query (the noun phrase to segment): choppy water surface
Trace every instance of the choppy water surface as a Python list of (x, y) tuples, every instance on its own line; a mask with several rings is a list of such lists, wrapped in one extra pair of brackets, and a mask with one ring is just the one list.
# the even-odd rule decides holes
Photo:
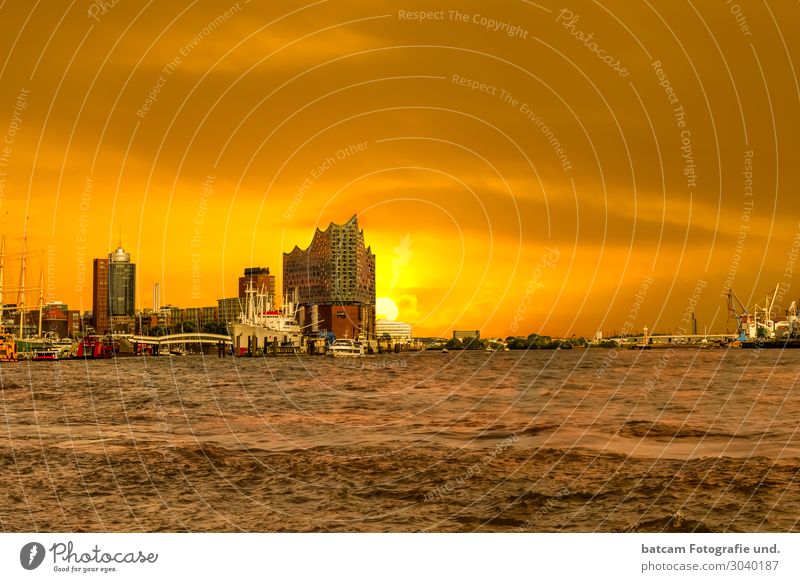
[(611, 351), (599, 349), (537, 352), (420, 353), (338, 360), (321, 357), (250, 359), (176, 357), (2, 364), (0, 368), (0, 528), (6, 531), (794, 531), (800, 530), (800, 353), (739, 350)]

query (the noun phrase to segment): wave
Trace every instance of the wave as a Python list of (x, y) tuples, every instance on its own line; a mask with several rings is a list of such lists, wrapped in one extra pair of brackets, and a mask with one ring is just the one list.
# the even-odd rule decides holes
[(637, 522), (625, 528), (621, 531), (625, 533), (718, 533), (723, 530), (713, 528), (702, 521), (694, 520), (688, 518), (679, 510), (674, 513)]
[(6, 380), (0, 384), (0, 390), (12, 389), (21, 389), (30, 390), (30, 386), (21, 385), (12, 381)]
[(703, 438), (756, 439), (766, 436), (765, 432), (755, 433), (728, 432), (715, 430), (685, 423), (673, 423), (657, 421), (637, 420), (629, 420), (624, 423), (617, 432), (618, 436), (631, 437), (661, 439)]

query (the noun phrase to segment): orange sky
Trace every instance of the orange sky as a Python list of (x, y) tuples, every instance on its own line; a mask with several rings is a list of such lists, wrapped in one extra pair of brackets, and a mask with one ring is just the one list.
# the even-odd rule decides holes
[[(0, 199), (6, 222), (8, 295), (17, 284), (24, 215), (29, 216), (29, 283), (37, 286), (42, 260), (47, 268), (46, 297), (91, 310), (91, 259), (108, 253), (120, 237), (138, 265), (138, 306), (152, 307), (152, 284), (160, 280), (165, 303), (199, 307), (236, 294), (237, 278), (245, 266), (269, 266), (280, 276), (282, 252), (308, 245), (315, 228), (357, 217), (377, 258), (378, 296), (393, 298), (418, 335), (449, 335), (452, 329), (481, 329), (485, 336), (535, 332), (559, 335), (610, 333), (626, 323), (674, 332), (690, 305), (698, 282), (704, 285), (696, 300), (699, 325), (729, 330), (722, 294), (729, 285), (746, 301), (786, 283), (782, 306), (800, 296), (790, 259), (800, 228), (798, 193), (800, 94), (793, 64), (800, 62), (800, 20), (796, 3), (574, 2), (567, 5), (545, 2), (385, 2), (381, 1), (136, 3), (124, 2), (5, 2), (0, 9)], [(645, 278), (654, 281), (635, 300)]]

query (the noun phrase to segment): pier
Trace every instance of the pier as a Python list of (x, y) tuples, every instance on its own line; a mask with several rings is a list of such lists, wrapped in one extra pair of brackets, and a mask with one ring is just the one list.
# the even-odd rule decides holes
[[(628, 340), (636, 340), (638, 346), (647, 345), (652, 347), (701, 346), (711, 344), (728, 344), (739, 337), (735, 334), (692, 334), (662, 335), (633, 336), (629, 336)], [(643, 341), (645, 343), (638, 343)]]
[[(226, 335), (195, 332), (197, 333), (183, 333), (160, 336), (123, 335), (115, 336), (120, 342), (120, 354), (128, 353), (132, 355), (142, 353), (145, 346), (154, 354), (159, 354), (163, 345), (168, 350), (170, 346), (189, 344), (196, 344), (217, 345), (218, 357), (223, 357), (228, 354), (232, 341), (230, 336)], [(123, 344), (127, 349), (123, 350)]]

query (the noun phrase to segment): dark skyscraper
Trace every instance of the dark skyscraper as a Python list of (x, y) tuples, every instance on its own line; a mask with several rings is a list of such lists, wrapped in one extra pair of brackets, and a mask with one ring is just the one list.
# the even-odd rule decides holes
[(113, 253), (109, 254), (108, 279), (108, 298), (109, 312), (112, 317), (121, 316), (134, 316), (135, 312), (135, 264), (130, 262), (130, 254), (124, 251), (120, 245)]
[(303, 251), (297, 246), (289, 253), (284, 253), (283, 264), (283, 292), (291, 300), (296, 300), (300, 307), (300, 323), (314, 331), (331, 331), (338, 337), (356, 337), (361, 333), (369, 339), (374, 338), (375, 318), (375, 256), (365, 244), (363, 231), (359, 230), (356, 215), (343, 225), (330, 224), (325, 231), (317, 230), (309, 247)]
[(93, 318), (92, 322), (96, 332), (101, 333), (106, 333), (109, 327), (108, 282), (109, 284), (108, 272), (109, 260), (105, 258), (98, 258), (93, 260), (93, 310), (92, 314)]
[(121, 246), (104, 258), (93, 259), (93, 324), (96, 332), (103, 334), (113, 330), (120, 331), (128, 330), (135, 314), (135, 264), (130, 262), (130, 254), (124, 251)]

